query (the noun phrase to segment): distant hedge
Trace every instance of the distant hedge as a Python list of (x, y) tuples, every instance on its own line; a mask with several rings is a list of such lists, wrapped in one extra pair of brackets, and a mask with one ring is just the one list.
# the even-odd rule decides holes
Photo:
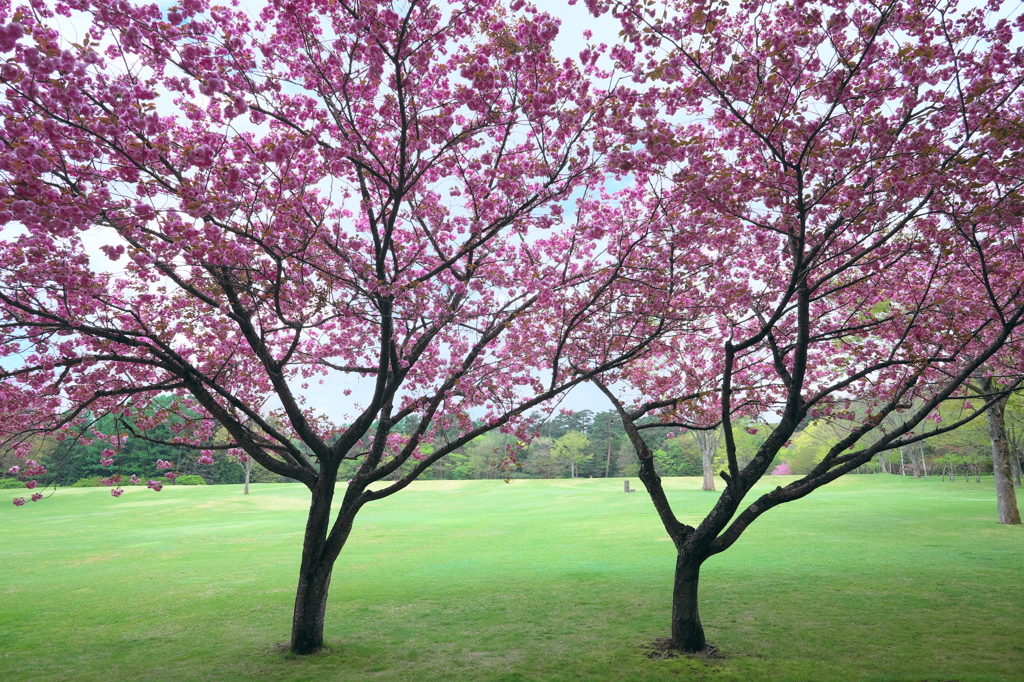
[(177, 485), (206, 485), (205, 479), (198, 475), (185, 475), (179, 476), (176, 480)]

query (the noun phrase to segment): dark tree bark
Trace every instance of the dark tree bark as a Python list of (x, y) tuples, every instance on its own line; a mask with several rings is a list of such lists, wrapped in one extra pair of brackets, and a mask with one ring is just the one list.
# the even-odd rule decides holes
[(336, 527), (335, 531), (344, 536), (335, 553), (329, 550), (328, 535), (335, 481), (322, 479), (312, 490), (309, 513), (305, 532), (298, 584), (293, 614), (291, 650), (294, 654), (305, 655), (314, 653), (323, 647), (325, 614), (333, 566), (351, 527), (351, 520), (346, 528)]
[(291, 651), (299, 655), (313, 654), (323, 648), (325, 616), (328, 595), (333, 566), (333, 562), (324, 561), (323, 557), (313, 553), (307, 558), (304, 552), (293, 615)]
[(698, 599), (699, 574), (702, 561), (699, 557), (684, 550), (678, 553), (674, 578), (672, 609), (672, 643), (678, 649), (689, 652), (698, 652), (708, 648), (699, 614)]

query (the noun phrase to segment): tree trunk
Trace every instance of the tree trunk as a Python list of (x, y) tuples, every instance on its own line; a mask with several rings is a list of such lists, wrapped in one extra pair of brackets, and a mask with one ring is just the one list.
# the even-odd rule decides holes
[(1014, 483), (1016, 487), (1021, 487), (1021, 460), (1017, 457), (1012, 457), (1011, 460), (1011, 466)]
[(986, 411), (989, 433), (992, 443), (992, 454), (997, 498), (998, 518), (1000, 524), (1021, 525), (1021, 519), (1018, 507), (1010, 465), (1010, 449), (1005, 424), (1005, 412), (1008, 398), (1003, 398), (989, 407)]
[(305, 532), (300, 571), (293, 616), (291, 651), (298, 655), (312, 654), (323, 648), (324, 636), (324, 619), (333, 566), (352, 529), (352, 514), (345, 519), (339, 518), (333, 534), (329, 536), (335, 476), (325, 476), (322, 469), (320, 480), (312, 491), (309, 514)]
[(721, 437), (721, 432), (717, 430), (711, 431), (706, 431), (696, 430), (692, 432), (702, 454), (702, 471), (703, 477), (702, 490), (709, 491), (715, 491), (713, 464), (714, 455), (717, 450)]
[(319, 559), (311, 557), (308, 562), (304, 551), (293, 616), (291, 651), (299, 655), (313, 654), (323, 648), (325, 613), (331, 577), (333, 561), (325, 561), (321, 552)]
[(252, 460), (251, 458), (246, 462), (246, 466), (244, 468), (245, 473), (244, 490), (244, 494), (249, 494), (249, 489), (250, 479), (252, 468)]
[(703, 452), (702, 457), (702, 467), (703, 479), (702, 490), (707, 491), (715, 491), (714, 475), (712, 462), (714, 453)]
[(914, 446), (913, 444), (909, 446), (909, 458), (912, 466), (913, 474), (915, 478), (921, 478), (921, 471), (919, 463), (914, 451)]
[(684, 550), (678, 553), (674, 581), (672, 608), (672, 646), (682, 651), (691, 653), (703, 651), (707, 645), (698, 609), (698, 587), (701, 562), (695, 557)]

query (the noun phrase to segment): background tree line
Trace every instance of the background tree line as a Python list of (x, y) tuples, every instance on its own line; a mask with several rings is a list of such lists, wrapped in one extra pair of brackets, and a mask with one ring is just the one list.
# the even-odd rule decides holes
[[(151, 421), (155, 409), (148, 409), (141, 420), (128, 420), (108, 414), (99, 416), (85, 415), (83, 421), (87, 428), (81, 429), (77, 437), (67, 437), (59, 440), (50, 435), (32, 437), (34, 457), (48, 470), (39, 480), (40, 485), (70, 486), (75, 484), (103, 486), (102, 480), (119, 473), (126, 479), (134, 474), (142, 480), (155, 479), (169, 485), (198, 483), (213, 484), (239, 484), (245, 482), (245, 466), (225, 451), (212, 451), (213, 466), (199, 465), (194, 448), (174, 444), (175, 427), (182, 420), (174, 415), (150, 428), (141, 429), (137, 421)], [(11, 447), (0, 452), (0, 476), (18, 480), (7, 471), (20, 462)], [(253, 464), (249, 481), (262, 483), (291, 481)], [(101, 453), (108, 448), (115, 450), (115, 464), (107, 468), (101, 464)], [(168, 480), (165, 471), (156, 467), (159, 460), (174, 462), (172, 470), (179, 478)], [(121, 434), (123, 441), (111, 443), (95, 434), (110, 437)], [(17, 481), (18, 488), (24, 484)]]
[[(428, 480), (633, 477), (638, 473), (638, 462), (615, 410), (596, 412), (588, 409), (556, 414), (539, 425), (536, 437), (524, 447), (512, 435), (494, 431), (478, 438), (434, 463), (421, 478)], [(976, 420), (952, 432), (933, 436), (913, 447), (884, 452), (857, 473), (884, 473), (975, 480), (992, 472), (991, 444), (984, 420)], [(164, 472), (156, 469), (157, 460), (173, 461), (180, 476), (199, 476), (208, 485), (245, 483), (245, 467), (224, 451), (213, 451), (213, 466), (198, 466), (193, 449), (173, 444), (173, 418), (145, 432), (145, 437), (128, 438), (117, 451), (116, 468), (126, 477), (134, 473), (141, 478), (163, 478)], [(39, 483), (67, 486), (85, 482), (97, 485), (115, 471), (100, 464), (100, 454), (110, 444), (86, 436), (78, 439), (40, 439), (35, 451), (49, 471)], [(642, 433), (655, 455), (656, 468), (661, 476), (700, 476), (702, 472), (701, 451), (693, 432), (649, 423)], [(786, 463), (793, 474), (806, 474), (844, 433), (837, 421), (809, 420), (779, 455), (779, 463)], [(1007, 406), (1007, 430), (1010, 438), (1014, 481), (1020, 486), (1021, 463), (1024, 458), (1024, 397), (1015, 393)], [(741, 459), (753, 456), (772, 426), (743, 418), (737, 423), (736, 436)], [(250, 479), (252, 483), (292, 482), (252, 461)], [(92, 429), (109, 436), (125, 429), (107, 414), (92, 422)], [(0, 478), (7, 477), (7, 469), (17, 461), (12, 451), (0, 452)], [(725, 446), (720, 441), (713, 463), (716, 472), (725, 467)], [(944, 419), (952, 420), (963, 407), (953, 402), (942, 410)], [(353, 476), (360, 462), (356, 459), (343, 464), (343, 475)], [(398, 430), (412, 430), (416, 422), (411, 416)], [(401, 467), (390, 478), (403, 476)]]

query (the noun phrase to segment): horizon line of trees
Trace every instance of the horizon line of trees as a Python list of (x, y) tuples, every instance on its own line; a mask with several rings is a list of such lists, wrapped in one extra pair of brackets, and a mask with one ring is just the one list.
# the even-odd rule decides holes
[[(534, 438), (525, 446), (512, 435), (492, 430), (432, 464), (420, 478), (429, 480), (523, 479), (637, 477), (640, 466), (617, 413), (611, 409), (598, 412), (588, 409), (559, 413), (539, 424)], [(175, 484), (155, 465), (158, 460), (173, 462), (175, 475), (200, 476), (207, 485), (246, 483), (246, 465), (224, 451), (213, 451), (213, 466), (198, 465), (194, 449), (173, 443), (172, 423), (159, 423), (142, 438), (128, 438), (117, 452), (114, 466), (103, 467), (100, 454), (109, 444), (97, 439), (44, 440), (38, 446), (39, 459), (49, 472), (38, 480), (41, 485), (64, 487), (91, 481), (99, 487), (101, 479), (120, 473), (126, 478), (133, 474)], [(991, 445), (983, 420), (976, 420), (954, 431), (930, 438), (905, 449), (886, 451), (854, 472), (861, 474), (882, 473), (980, 481), (981, 475), (992, 474)], [(694, 432), (666, 426), (651, 425), (641, 433), (654, 454), (656, 468), (660, 476), (701, 476), (703, 472), (701, 449)], [(776, 465), (785, 464), (791, 474), (805, 474), (842, 434), (835, 421), (819, 420), (805, 423), (788, 446), (778, 454)], [(1021, 486), (1021, 465), (1024, 458), (1024, 399), (1015, 393), (1008, 406), (1008, 431), (1010, 435), (1014, 483)], [(752, 458), (774, 425), (742, 417), (734, 422), (739, 458)], [(294, 482), (250, 461), (250, 483), (275, 483)], [(112, 416), (99, 417), (90, 428), (108, 435), (121, 431)], [(0, 480), (10, 477), (7, 470), (15, 460), (11, 451), (0, 453)], [(716, 473), (725, 467), (725, 445), (720, 442), (712, 464)], [(355, 475), (359, 460), (345, 462), (343, 476)], [(412, 416), (396, 430), (403, 431), (416, 427)], [(401, 467), (388, 478), (396, 480), (406, 473)]]

